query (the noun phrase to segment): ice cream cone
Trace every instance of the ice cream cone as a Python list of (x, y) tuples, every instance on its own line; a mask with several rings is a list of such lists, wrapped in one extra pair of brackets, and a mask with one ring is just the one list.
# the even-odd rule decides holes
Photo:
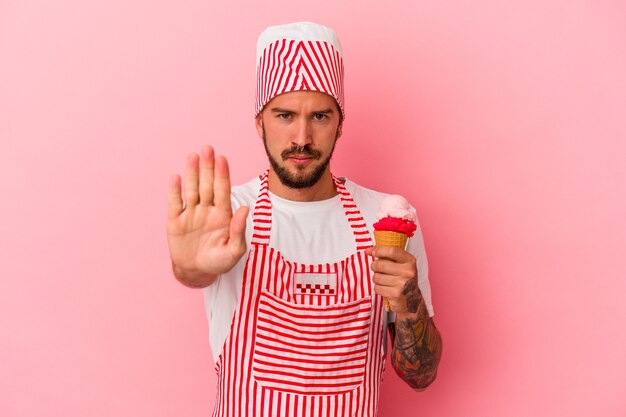
[[(379, 231), (375, 230), (374, 234), (376, 245), (380, 246), (384, 246), (397, 247), (404, 249), (408, 238), (407, 234), (390, 231)], [(390, 305), (388, 299), (384, 297), (384, 306), (386, 311), (390, 313)]]
[[(379, 210), (376, 214), (378, 221), (373, 224), (376, 245), (381, 246), (399, 247), (405, 249), (408, 238), (412, 237), (417, 227), (417, 218), (414, 210), (406, 199), (400, 195), (388, 195), (381, 201)], [(384, 298), (385, 311), (390, 312), (390, 305), (388, 299)]]
[(408, 237), (407, 234), (390, 231), (376, 231), (375, 229), (374, 233), (375, 237), (376, 245), (382, 246), (386, 246), (399, 247), (403, 249), (405, 248)]

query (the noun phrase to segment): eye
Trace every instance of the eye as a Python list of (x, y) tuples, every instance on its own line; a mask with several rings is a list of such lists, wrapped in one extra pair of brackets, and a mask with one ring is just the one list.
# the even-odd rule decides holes
[(318, 113), (314, 114), (314, 119), (318, 121), (321, 121), (327, 118), (327, 115), (322, 113)]
[(276, 116), (280, 119), (284, 120), (288, 120), (291, 116), (291, 114), (289, 113), (280, 113)]

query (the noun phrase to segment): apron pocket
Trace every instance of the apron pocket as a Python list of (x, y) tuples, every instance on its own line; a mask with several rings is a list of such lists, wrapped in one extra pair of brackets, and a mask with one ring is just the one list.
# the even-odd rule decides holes
[(252, 375), (261, 386), (278, 391), (307, 395), (329, 395), (345, 393), (353, 390), (363, 383), (368, 353), (372, 301), (369, 297), (342, 304), (327, 306), (312, 306), (291, 303), (281, 299), (266, 291), (260, 293), (257, 311), (257, 323), (254, 341), (253, 366)]

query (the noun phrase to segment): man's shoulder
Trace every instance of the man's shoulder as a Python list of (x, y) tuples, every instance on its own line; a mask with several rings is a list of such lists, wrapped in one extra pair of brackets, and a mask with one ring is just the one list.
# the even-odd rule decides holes
[(249, 206), (254, 204), (258, 196), (261, 181), (259, 176), (257, 176), (246, 182), (235, 186), (231, 186), (231, 200), (233, 204), (238, 206), (243, 205)]
[(341, 180), (343, 180), (345, 186), (355, 200), (355, 201), (370, 204), (379, 204), (385, 197), (390, 194), (371, 189), (356, 183), (348, 178), (342, 177)]

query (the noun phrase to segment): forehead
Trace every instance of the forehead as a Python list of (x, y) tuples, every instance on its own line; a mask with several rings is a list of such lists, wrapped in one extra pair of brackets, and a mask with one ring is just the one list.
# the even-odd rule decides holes
[(275, 107), (294, 109), (311, 110), (318, 110), (322, 108), (327, 108), (336, 109), (337, 107), (336, 100), (330, 95), (316, 91), (294, 91), (278, 95), (268, 102), (265, 108), (270, 110)]

